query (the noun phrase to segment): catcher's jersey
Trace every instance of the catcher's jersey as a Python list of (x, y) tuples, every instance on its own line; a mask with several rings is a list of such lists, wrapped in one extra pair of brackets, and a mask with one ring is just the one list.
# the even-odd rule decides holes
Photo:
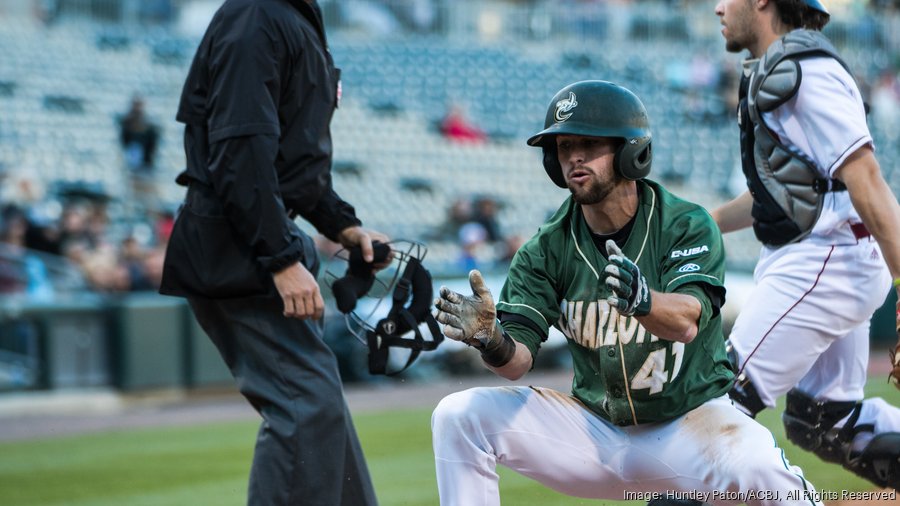
[[(654, 182), (645, 180), (637, 182), (641, 198), (633, 227), (622, 252), (636, 263), (652, 289), (659, 292), (680, 292), (695, 295), (703, 307), (697, 337), (689, 344), (662, 340), (648, 333), (635, 318), (621, 316), (605, 301), (611, 292), (603, 282), (602, 273), (608, 262), (596, 247), (579, 206), (570, 197), (540, 230), (515, 255), (497, 305), (499, 311), (524, 317), (542, 330), (545, 337), (551, 324), (565, 334), (573, 359), (574, 371), (573, 394), (598, 415), (618, 425), (627, 425), (672, 419), (728, 391), (733, 377), (725, 352), (720, 316), (697, 283), (705, 283), (724, 294), (724, 254), (721, 235), (709, 214), (701, 207), (678, 198)], [(535, 336), (510, 333), (536, 353), (540, 343)]]

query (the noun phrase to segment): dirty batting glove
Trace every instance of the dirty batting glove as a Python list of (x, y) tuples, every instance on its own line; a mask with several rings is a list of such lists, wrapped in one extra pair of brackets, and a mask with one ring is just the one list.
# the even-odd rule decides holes
[(443, 333), (448, 338), (463, 342), (468, 345), (480, 349), (484, 349), (496, 341), (502, 340), (502, 332), (496, 317), (496, 308), (490, 291), (484, 283), (481, 273), (477, 270), (472, 270), (469, 274), (469, 280), (473, 295), (469, 296), (460, 294), (442, 286), (434, 305), (438, 310), (435, 316), (436, 320), (444, 325)]
[(651, 307), (651, 300), (650, 291), (646, 279), (641, 273), (637, 265), (631, 260), (625, 256), (613, 240), (607, 240), (606, 247), (609, 263), (604, 270), (605, 284), (613, 292), (606, 300), (611, 306), (616, 308), (619, 314), (626, 316), (643, 316), (649, 314)]

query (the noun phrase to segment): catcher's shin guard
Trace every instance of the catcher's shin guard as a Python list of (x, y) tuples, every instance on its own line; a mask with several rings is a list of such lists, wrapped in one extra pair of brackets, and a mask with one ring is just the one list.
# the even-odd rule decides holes
[[(817, 400), (795, 388), (787, 393), (785, 410), (782, 417), (788, 439), (800, 447), (815, 454), (824, 461), (840, 464), (845, 468), (881, 487), (891, 487), (897, 489), (900, 484), (900, 433), (892, 432), (875, 435), (862, 451), (854, 452), (851, 446), (855, 437), (862, 432), (873, 432), (874, 428), (871, 424), (857, 424), (862, 404), (854, 401), (838, 402)], [(835, 424), (849, 415), (843, 427), (835, 428)]]
[(864, 449), (857, 456), (851, 457), (843, 464), (845, 468), (881, 487), (889, 487), (900, 491), (900, 433), (891, 432), (876, 435), (872, 438)]

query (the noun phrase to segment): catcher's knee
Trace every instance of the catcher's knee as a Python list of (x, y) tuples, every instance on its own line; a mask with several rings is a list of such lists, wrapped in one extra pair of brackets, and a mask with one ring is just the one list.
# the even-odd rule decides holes
[[(751, 418), (755, 418), (756, 415), (766, 407), (753, 383), (745, 373), (741, 373), (736, 375), (734, 384), (728, 394), (732, 401), (740, 406)], [(738, 357), (732, 345), (727, 342), (727, 355), (733, 369), (736, 373), (740, 370)]]
[[(815, 454), (824, 461), (836, 463), (879, 486), (897, 488), (900, 482), (900, 432), (876, 434), (861, 451), (853, 451), (852, 444), (857, 435), (864, 432), (873, 432), (874, 426), (867, 424), (857, 424), (862, 404), (855, 401), (838, 402), (832, 401), (818, 401), (807, 394), (795, 388), (787, 393), (785, 410), (782, 417), (788, 439), (798, 446)], [(836, 428), (835, 423), (850, 415), (843, 427)]]

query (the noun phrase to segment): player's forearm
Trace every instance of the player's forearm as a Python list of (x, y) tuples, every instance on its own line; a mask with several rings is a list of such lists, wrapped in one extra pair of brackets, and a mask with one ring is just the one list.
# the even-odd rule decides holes
[(753, 222), (751, 213), (752, 205), (752, 195), (747, 191), (734, 199), (709, 212), (720, 229), (722, 233), (726, 233), (746, 228), (752, 226)]
[(642, 326), (650, 333), (662, 339), (678, 342), (689, 343), (696, 337), (698, 330), (697, 324), (702, 309), (698, 300), (693, 296), (679, 293), (664, 293), (651, 291), (652, 305), (650, 313), (644, 316), (637, 317)]
[(853, 204), (867, 228), (878, 242), (885, 260), (894, 279), (900, 278), (900, 208), (895, 197), (881, 175), (880, 168), (871, 150), (864, 148), (851, 155), (837, 173), (847, 186)]
[(492, 367), (488, 366), (495, 374), (512, 381), (519, 379), (525, 375), (532, 367), (532, 355), (528, 348), (522, 343), (516, 342), (516, 347), (515, 352), (511, 360), (501, 367)]

